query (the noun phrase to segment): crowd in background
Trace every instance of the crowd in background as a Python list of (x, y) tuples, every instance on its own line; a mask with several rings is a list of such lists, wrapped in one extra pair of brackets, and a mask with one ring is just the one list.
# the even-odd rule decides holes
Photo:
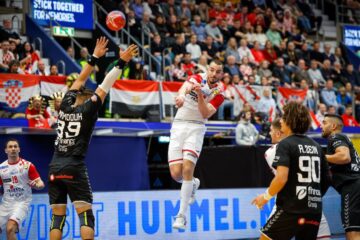
[[(217, 1), (159, 0), (127, 0), (121, 1), (105, 0), (102, 5), (109, 11), (118, 9), (125, 13), (127, 20), (127, 27), (131, 34), (140, 41), (143, 33), (151, 39), (147, 46), (155, 58), (165, 63), (164, 67), (153, 62), (156, 73), (167, 81), (184, 81), (193, 74), (205, 72), (210, 61), (214, 59), (223, 61), (225, 73), (221, 83), (224, 87), (226, 99), (214, 119), (221, 120), (238, 120), (246, 108), (246, 104), (239, 110), (234, 109), (238, 86), (262, 86), (270, 88), (264, 90), (255, 107), (251, 108), (253, 117), (257, 114), (264, 120), (270, 117), (269, 110), (277, 107), (274, 100), (278, 86), (289, 88), (307, 89), (307, 96), (304, 102), (320, 122), (325, 113), (333, 111), (343, 116), (347, 125), (357, 126), (360, 119), (360, 112), (358, 104), (358, 92), (360, 88), (360, 73), (347, 59), (342, 48), (327, 43), (323, 44), (315, 40), (315, 34), (321, 27), (322, 17), (315, 14), (311, 5), (306, 0), (285, 0), (277, 1), (271, 0)], [(56, 65), (46, 67), (38, 53), (29, 42), (22, 42), (20, 36), (13, 30), (9, 20), (4, 20), (0, 33), (1, 48), (0, 53), (0, 72), (45, 75), (59, 75)], [(132, 62), (120, 79), (154, 79), (145, 67), (147, 63), (139, 59)], [(80, 50), (79, 66), (85, 66), (89, 50), (85, 47)], [(71, 58), (75, 58), (74, 50), (70, 46), (66, 50)], [(107, 71), (117, 63), (110, 63)], [(169, 53), (165, 53), (164, 49), (170, 49)]]

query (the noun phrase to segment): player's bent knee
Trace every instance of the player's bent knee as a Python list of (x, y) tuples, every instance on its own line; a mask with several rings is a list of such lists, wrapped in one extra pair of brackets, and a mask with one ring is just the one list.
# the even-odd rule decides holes
[(60, 230), (62, 233), (65, 223), (66, 215), (54, 215), (53, 213), (51, 220), (50, 231), (54, 230), (55, 229)]
[(94, 229), (95, 225), (95, 220), (92, 209), (90, 209), (78, 214), (80, 221), (80, 227), (85, 226), (89, 227), (93, 229)]

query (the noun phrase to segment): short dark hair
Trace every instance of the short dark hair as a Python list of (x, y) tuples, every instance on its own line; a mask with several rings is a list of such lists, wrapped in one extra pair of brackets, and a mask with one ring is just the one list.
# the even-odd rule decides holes
[(303, 134), (309, 130), (311, 123), (311, 118), (309, 112), (309, 110), (303, 105), (294, 101), (290, 101), (292, 102), (287, 103), (283, 108), (284, 113), (282, 117), (283, 120), (293, 133), (298, 134)]
[(281, 127), (280, 118), (276, 118), (271, 122), (271, 126), (276, 129), (279, 129), (280, 131)]
[(9, 138), (6, 142), (4, 148), (5, 149), (6, 149), (9, 142), (16, 142), (19, 146), (19, 141), (17, 139), (13, 138)]
[(325, 117), (326, 118), (330, 118), (336, 121), (337, 125), (337, 128), (341, 130), (342, 130), (342, 129), (344, 126), (343, 120), (341, 116), (337, 114), (325, 114), (324, 118)]

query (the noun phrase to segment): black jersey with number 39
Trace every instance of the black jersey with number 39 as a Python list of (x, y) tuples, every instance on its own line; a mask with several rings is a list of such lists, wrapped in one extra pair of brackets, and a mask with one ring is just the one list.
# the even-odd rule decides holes
[(76, 107), (72, 107), (76, 100), (77, 90), (69, 90), (65, 95), (60, 106), (59, 116), (57, 122), (57, 137), (55, 141), (55, 153), (51, 165), (56, 166), (67, 164), (65, 159), (84, 159), (86, 154), (93, 130), (98, 117), (98, 112), (101, 107), (102, 102), (99, 96), (95, 94), (89, 99), (84, 102), (83, 104)]
[(280, 166), (284, 166), (289, 168), (288, 179), (284, 187), (277, 195), (276, 205), (281, 209), (291, 213), (321, 213), (322, 209), (322, 194), (323, 196), (322, 183), (327, 175), (328, 167), (320, 145), (310, 138), (304, 135), (299, 135), (295, 134), (283, 139), (278, 145), (275, 158), (273, 163), (273, 167), (276, 168)]
[(351, 162), (347, 164), (330, 164), (330, 169), (332, 173), (332, 182), (335, 189), (340, 190), (344, 183), (348, 182), (353, 180), (360, 179), (360, 159), (358, 154), (349, 138), (343, 134), (334, 134), (329, 137), (328, 142), (327, 153), (331, 155), (334, 154), (337, 148), (343, 146), (349, 148), (350, 155), (351, 159)]

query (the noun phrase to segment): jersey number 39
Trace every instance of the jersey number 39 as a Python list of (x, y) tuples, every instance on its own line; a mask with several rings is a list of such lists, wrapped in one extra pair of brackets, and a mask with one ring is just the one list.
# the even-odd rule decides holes
[(298, 177), (298, 182), (301, 183), (309, 183), (313, 182), (320, 183), (320, 158), (317, 156), (300, 156), (299, 159), (299, 168), (301, 172), (302, 173), (297, 173)]
[(65, 122), (61, 120), (56, 121), (58, 125), (57, 129), (58, 137), (61, 138), (73, 138), (79, 135), (81, 126), (80, 123), (81, 122), (67, 122), (67, 127)]

